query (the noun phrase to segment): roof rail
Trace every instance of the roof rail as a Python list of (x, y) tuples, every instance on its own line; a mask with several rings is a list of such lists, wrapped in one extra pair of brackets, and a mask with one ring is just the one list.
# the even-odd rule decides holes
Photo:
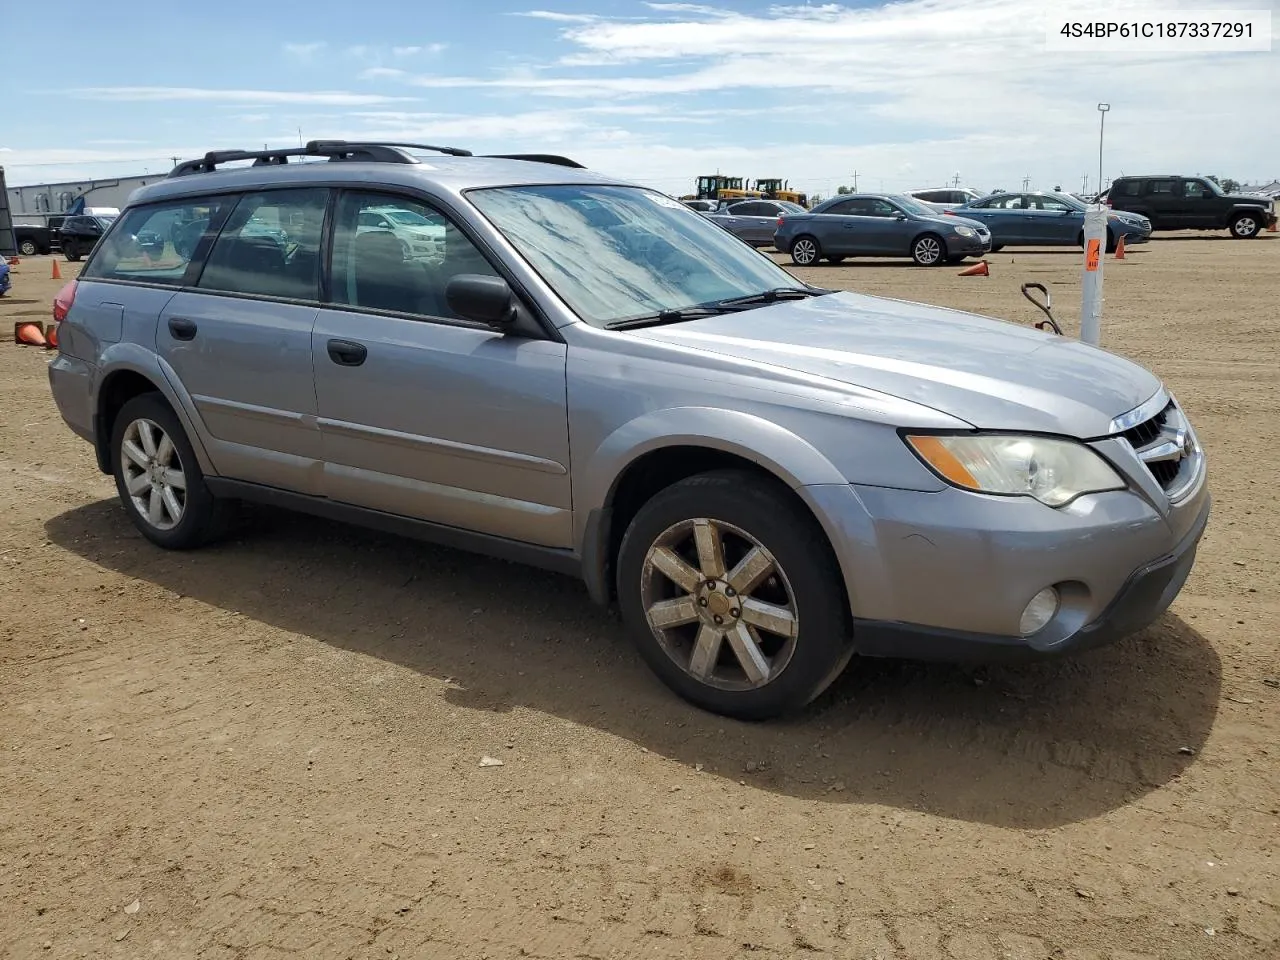
[(551, 164), (582, 169), (586, 169), (584, 165), (563, 156), (547, 154), (505, 154), (501, 155), (483, 155), (487, 158), (516, 160)]
[(459, 148), (410, 143), (358, 142), (337, 140), (313, 140), (301, 147), (259, 151), (229, 150), (208, 152), (201, 158), (180, 163), (167, 175), (171, 178), (192, 174), (214, 172), (220, 164), (243, 160), (254, 160), (253, 166), (287, 164), (290, 157), (327, 157), (330, 162), (353, 161), (401, 163), (417, 163), (416, 159), (406, 153), (405, 149), (429, 150), (455, 156), (471, 156), (470, 151)]

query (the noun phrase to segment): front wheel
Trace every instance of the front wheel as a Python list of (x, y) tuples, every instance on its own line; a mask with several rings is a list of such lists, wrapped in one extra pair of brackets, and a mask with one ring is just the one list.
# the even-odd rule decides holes
[(22, 240), (18, 246), (19, 253), (24, 256), (35, 256), (38, 252), (37, 244), (31, 240)]
[(664, 489), (641, 508), (626, 532), (619, 552), (617, 590), (623, 615), (645, 661), (672, 690), (703, 709), (743, 720), (763, 719), (795, 711), (813, 700), (839, 675), (853, 653), (846, 604), (836, 563), (821, 529), (787, 491), (744, 471), (726, 470), (697, 475)]
[(221, 506), (206, 485), (192, 446), (177, 416), (159, 393), (146, 393), (127, 402), (116, 417), (112, 438), (113, 467), (119, 496), (132, 521), (142, 534), (154, 543), (168, 549), (188, 549), (206, 542), (216, 531), (222, 516)]
[(798, 265), (807, 266), (815, 264), (822, 256), (821, 249), (816, 239), (809, 236), (801, 236), (793, 242), (790, 252), (793, 262)]
[(64, 242), (62, 246), (62, 252), (66, 259), (71, 262), (78, 262), (81, 258), (81, 254), (77, 244)]
[(911, 253), (913, 259), (919, 266), (936, 266), (945, 262), (947, 254), (945, 244), (940, 237), (933, 234), (926, 234), (914, 240)]
[(1230, 226), (1231, 235), (1235, 238), (1242, 239), (1249, 239), (1255, 237), (1261, 230), (1262, 225), (1259, 218), (1251, 214), (1240, 214), (1233, 219)]

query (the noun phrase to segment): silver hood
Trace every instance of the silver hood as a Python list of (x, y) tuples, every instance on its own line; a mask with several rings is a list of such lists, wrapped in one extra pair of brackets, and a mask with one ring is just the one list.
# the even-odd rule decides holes
[(1046, 432), (1085, 439), (1107, 435), (1112, 419), (1138, 406), (1158, 391), (1161, 382), (1149, 371), (1121, 357), (1070, 339), (1020, 325), (939, 307), (844, 292), (669, 325), (636, 329), (636, 337), (769, 365), (877, 391), (933, 408), (982, 429)]

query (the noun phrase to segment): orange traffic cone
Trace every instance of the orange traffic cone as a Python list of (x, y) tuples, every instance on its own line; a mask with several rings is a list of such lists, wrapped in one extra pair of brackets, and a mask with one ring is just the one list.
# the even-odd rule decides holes
[(37, 346), (45, 346), (47, 342), (40, 324), (28, 321), (24, 322), (20, 321), (15, 324), (14, 333), (14, 343)]
[(45, 332), (46, 343), (45, 346), (49, 349), (56, 349), (58, 346), (58, 324), (54, 323), (47, 326)]
[(1114, 259), (1119, 260), (1125, 259), (1125, 242), (1124, 235), (1121, 233), (1116, 245)]
[(62, 279), (58, 258), (54, 258), (52, 261), (52, 266), (51, 279)]
[(1280, 229), (1280, 221), (1271, 224), (1268, 228), (1268, 232), (1278, 232)]
[(962, 277), (967, 276), (989, 276), (990, 274), (988, 262), (984, 259), (976, 264), (961, 271), (957, 275)]

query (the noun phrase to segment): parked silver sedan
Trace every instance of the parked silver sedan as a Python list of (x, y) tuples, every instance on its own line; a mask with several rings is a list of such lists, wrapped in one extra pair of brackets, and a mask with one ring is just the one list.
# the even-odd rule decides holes
[(705, 216), (752, 245), (758, 247), (767, 247), (773, 245), (773, 239), (780, 217), (807, 213), (805, 208), (793, 202), (772, 200), (747, 200), (729, 205)]

